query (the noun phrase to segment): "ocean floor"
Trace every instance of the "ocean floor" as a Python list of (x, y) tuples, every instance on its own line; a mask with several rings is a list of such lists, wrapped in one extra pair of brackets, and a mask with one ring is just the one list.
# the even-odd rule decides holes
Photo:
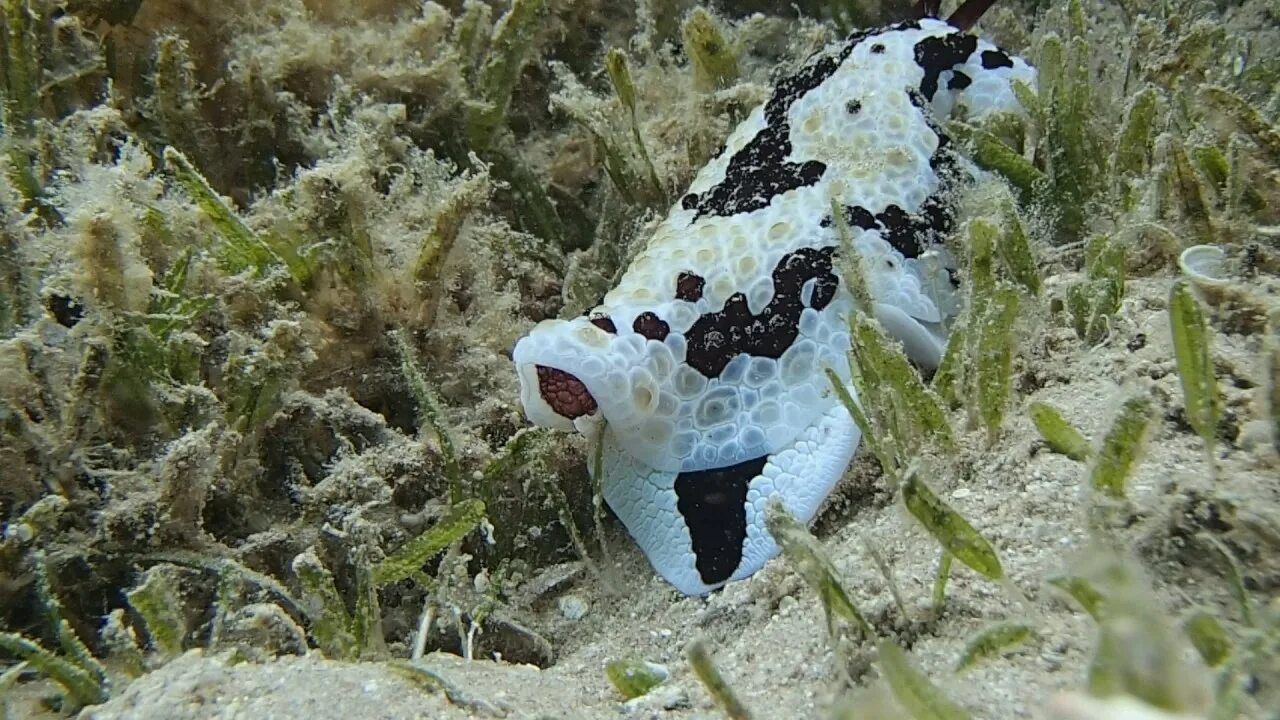
[[(710, 718), (720, 714), (684, 659), (685, 648), (693, 638), (705, 638), (720, 671), (748, 709), (760, 718), (823, 717), (843, 688), (837, 680), (869, 652), (864, 646), (845, 659), (834, 655), (820, 603), (781, 558), (754, 577), (703, 599), (681, 597), (654, 576), (640, 552), (615, 530), (607, 538), (617, 560), (612, 593), (576, 564), (547, 570), (562, 580), (538, 600), (528, 622), (555, 647), (556, 662), (546, 669), (436, 653), (422, 660), (467, 700), (451, 703), (377, 665), (336, 663), (315, 657), (289, 658), (266, 664), (235, 664), (194, 651), (137, 681), (106, 705), (84, 711), (87, 718), (411, 717)], [(1011, 582), (1025, 598), (964, 568), (955, 570), (941, 617), (931, 612), (931, 594), (938, 557), (936, 543), (882, 486), (873, 463), (861, 456), (818, 523), (819, 535), (852, 599), (880, 631), (910, 647), (910, 658), (952, 699), (982, 718), (1052, 717), (1045, 711), (1058, 695), (1084, 690), (1098, 631), (1090, 617), (1045, 584), (1049, 578), (1070, 572), (1096, 538), (1085, 509), (1084, 465), (1047, 451), (1029, 419), (1015, 412), (995, 448), (963, 448), (968, 479), (941, 478), (934, 489), (977, 526), (998, 550)], [(1150, 449), (1130, 481), (1129, 525), (1107, 536), (1114, 549), (1128, 548), (1140, 558), (1153, 584), (1153, 602), (1173, 622), (1192, 609), (1208, 609), (1233, 624), (1239, 620), (1220, 556), (1197, 537), (1219, 532), (1248, 558), (1246, 576), (1272, 583), (1280, 569), (1271, 529), (1277, 515), (1276, 457), (1255, 425), (1242, 429), (1241, 448), (1219, 453), (1218, 480), (1214, 481), (1198, 438), (1167, 418), (1151, 439)], [(1106, 347), (1074, 350), (1075, 336), (1068, 331), (1044, 335), (1041, 348), (1018, 361), (1028, 401), (1050, 402), (1091, 438), (1103, 433), (1120, 387), (1141, 384), (1173, 403), (1180, 395), (1164, 307), (1167, 280), (1135, 282), (1119, 319), (1117, 335)], [(953, 671), (970, 641), (989, 625), (1010, 620), (1032, 624), (1037, 638), (961, 673)], [(649, 695), (626, 704), (606, 678), (605, 663), (630, 656), (666, 665), (672, 678)], [(1242, 339), (1222, 338), (1214, 350), (1221, 367), (1234, 369), (1224, 386), (1258, 386), (1257, 352)], [(874, 547), (890, 568), (909, 617), (903, 619), (867, 547)], [(1209, 679), (1195, 676), (1195, 652), (1183, 642), (1189, 686)], [(1247, 407), (1253, 391), (1227, 392), (1226, 406)], [(1124, 717), (1113, 708), (1096, 717)], [(859, 678), (871, 685), (874, 672)]]
[[(759, 574), (701, 598), (683, 597), (658, 578), (616, 519), (594, 507), (583, 438), (527, 429), (509, 350), (539, 320), (582, 313), (604, 293), (673, 199), (781, 73), (852, 25), (897, 17), (910, 2), (801, 2), (784, 12), (767, 3), (557, 0), (478, 2), (5, 0), (5, 172), (0, 183), (0, 641), (0, 718), (167, 719), (260, 718), (934, 718), (1280, 718), (1280, 182), (1280, 4), (1274, 2), (998, 1), (978, 31), (1041, 65), (1042, 100), (1029, 117), (982, 130), (954, 128), (983, 172), (960, 201), (959, 254), (978, 219), (1027, 234), (1041, 290), (1021, 293), (1000, 385), (1010, 393), (994, 431), (983, 429), (976, 392), (946, 405), (955, 447), (921, 449), (917, 475), (991, 545), (1004, 575), (994, 581), (956, 560), (939, 588), (940, 540), (908, 510), (896, 481), (864, 446), (811, 529), (837, 580), (871, 629), (832, 615), (793, 557), (775, 559)], [(1174, 282), (1190, 288), (1204, 318), (1217, 412), (1188, 410), (1169, 312)], [(607, 665), (623, 659), (661, 665), (667, 680), (630, 701), (610, 682)], [(1070, 459), (1031, 420), (1045, 404), (1083, 435), (1095, 459)], [(725, 713), (689, 663), (691, 644), (703, 648), (744, 710)], [(1112, 426), (1134, 397), (1145, 399), (1149, 423), (1138, 442), (1111, 450)], [(1089, 484), (1099, 461), (1137, 449), (1122, 490), (1110, 496)], [(1223, 249), (1221, 265), (1179, 267), (1182, 251), (1203, 244)], [(606, 71), (608, 49), (625, 50), (626, 75)], [(1026, 279), (1001, 255), (1001, 289)], [(890, 642), (920, 675), (903, 676)]]

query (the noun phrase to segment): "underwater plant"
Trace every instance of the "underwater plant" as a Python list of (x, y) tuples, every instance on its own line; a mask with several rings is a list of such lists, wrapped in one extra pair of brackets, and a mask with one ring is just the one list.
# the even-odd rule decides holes
[[(978, 30), (1040, 70), (1009, 85), (1008, 112), (984, 117), (956, 105), (935, 132), (981, 169), (946, 193), (953, 221), (915, 257), (949, 327), (926, 363), (892, 318), (865, 312), (831, 327), (852, 350), (790, 360), (868, 450), (851, 468), (820, 469), (833, 492), (815, 516), (765, 504), (752, 526), (777, 538), (783, 558), (740, 586), (695, 603), (665, 591), (624, 536), (606, 494), (631, 472), (599, 439), (528, 428), (510, 349), (541, 321), (591, 316), (604, 297), (619, 336), (641, 334), (607, 297), (629, 267), (656, 262), (644, 247), (692, 184), (699, 213), (715, 216), (713, 185), (698, 173), (739, 153), (751, 137), (733, 133), (821, 48), (914, 11), (908, 0), (797, 3), (556, 0), (165, 2), (3, 0), (0, 83), (0, 717), (75, 713), (205, 661), (249, 668), (281, 658), (378, 668), (471, 715), (511, 716), (540, 701), (540, 718), (629, 711), (762, 717), (804, 692), (815, 716), (985, 717), (1035, 713), (1047, 690), (1073, 688), (1092, 701), (1215, 718), (1258, 715), (1277, 704), (1274, 479), (1280, 440), (1280, 313), (1276, 311), (1280, 193), (1275, 2), (1012, 0), (995, 3)], [(797, 283), (798, 327), (831, 281), (848, 288), (852, 306), (873, 307), (884, 268), (852, 259), (870, 221), (817, 192), (804, 213), (836, 248)], [(667, 285), (706, 302), (743, 291), (743, 309), (757, 313), (777, 262), (733, 267), (726, 287), (711, 271)], [(531, 664), (586, 690), (546, 700), (518, 679)], [(445, 672), (438, 651), (454, 654), (498, 681)], [(1092, 541), (1118, 548), (1059, 565), (1052, 560)], [(965, 94), (952, 67), (936, 77), (936, 98)], [(880, 105), (829, 106), (850, 122)], [(752, 259), (729, 235), (724, 258)], [(693, 241), (676, 232), (665, 247), (688, 251)], [(719, 380), (761, 369), (724, 365)], [(603, 432), (639, 437), (613, 418)], [(903, 118), (925, 116), (906, 93)], [(782, 637), (788, 652), (761, 652)]]

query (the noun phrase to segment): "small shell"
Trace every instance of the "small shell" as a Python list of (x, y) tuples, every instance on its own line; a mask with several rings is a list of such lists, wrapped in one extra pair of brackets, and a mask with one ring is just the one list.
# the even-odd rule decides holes
[(1224, 251), (1216, 245), (1197, 245), (1186, 249), (1179, 256), (1178, 265), (1184, 275), (1202, 289), (1226, 287), (1230, 282), (1230, 268)]

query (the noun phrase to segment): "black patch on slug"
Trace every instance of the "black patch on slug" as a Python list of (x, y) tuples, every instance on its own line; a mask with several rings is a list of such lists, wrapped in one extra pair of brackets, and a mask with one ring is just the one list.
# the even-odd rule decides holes
[(677, 276), (676, 285), (675, 298), (689, 302), (695, 302), (700, 299), (703, 295), (705, 284), (705, 278), (690, 272), (682, 272)]
[(966, 33), (955, 32), (940, 36), (930, 36), (917, 42), (914, 49), (915, 63), (925, 71), (920, 86), (920, 91), (926, 99), (931, 101), (936, 93), (941, 74), (967, 62), (977, 49), (978, 40), (976, 36)]
[(981, 55), (981, 63), (983, 68), (988, 70), (1008, 67), (1013, 68), (1014, 64), (1010, 56), (1004, 52), (999, 50), (986, 50)]
[[(877, 230), (886, 241), (906, 258), (918, 258), (927, 247), (942, 242), (943, 237), (953, 228), (953, 209), (944, 201), (941, 192), (926, 198), (918, 213), (909, 213), (896, 204), (890, 204), (884, 211), (874, 214), (862, 206), (844, 206), (845, 221), (849, 226), (868, 230)], [(823, 227), (830, 227), (831, 221), (829, 215), (820, 222)]]
[(846, 102), (845, 107), (846, 112), (851, 115), (858, 114), (862, 108), (862, 103), (855, 99)]
[[(880, 226), (873, 213), (861, 206), (844, 206), (844, 214), (846, 222), (851, 228), (860, 228), (866, 230), (876, 229)], [(831, 227), (831, 220), (830, 216), (825, 216), (820, 223), (822, 227)]]
[(670, 331), (669, 325), (654, 313), (646, 311), (637, 316), (633, 323), (633, 330), (647, 339), (661, 341), (665, 339)]
[(617, 330), (616, 325), (611, 317), (606, 315), (589, 318), (589, 322), (598, 328), (610, 334), (616, 334)]
[(962, 71), (956, 70), (948, 82), (948, 90), (964, 90), (972, 84), (972, 78)]
[(881, 43), (873, 44), (870, 50), (872, 54), (882, 54), (886, 51), (886, 46)]
[(765, 456), (726, 467), (681, 473), (675, 478), (674, 489), (677, 495), (677, 507), (689, 531), (697, 570), (704, 584), (714, 585), (728, 581), (741, 562), (746, 533), (746, 499), (750, 481), (760, 474), (769, 458)]
[(922, 236), (931, 230), (928, 220), (922, 216), (914, 216), (896, 205), (889, 205), (884, 212), (878, 214), (877, 218), (882, 226), (882, 237), (906, 258), (918, 258), (922, 251)]
[(772, 273), (774, 293), (769, 303), (757, 314), (752, 314), (744, 293), (736, 293), (729, 298), (721, 310), (700, 316), (685, 334), (687, 342), (686, 363), (708, 378), (718, 377), (728, 363), (739, 354), (778, 359), (790, 347), (798, 336), (800, 315), (805, 307), (801, 298), (803, 285), (812, 278), (815, 282), (809, 306), (820, 312), (832, 301), (838, 286), (838, 279), (832, 270), (833, 247), (803, 247), (781, 258)]

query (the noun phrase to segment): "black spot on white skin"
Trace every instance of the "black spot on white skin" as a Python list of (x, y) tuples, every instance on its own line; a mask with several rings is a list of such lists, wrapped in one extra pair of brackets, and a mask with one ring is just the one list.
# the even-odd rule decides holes
[(700, 299), (703, 295), (705, 283), (705, 278), (690, 272), (682, 272), (677, 276), (675, 298), (689, 302), (695, 302)]
[(876, 54), (883, 54), (887, 48), (881, 43), (877, 43), (872, 45), (871, 49), (871, 53)]
[(760, 474), (767, 461), (767, 456), (725, 467), (692, 472), (681, 473), (675, 478), (674, 489), (677, 495), (677, 507), (689, 530), (697, 570), (704, 583), (713, 585), (728, 581), (740, 564), (746, 535), (746, 498), (750, 481)]
[(968, 87), (972, 84), (972, 78), (964, 72), (957, 70), (953, 74), (948, 83), (948, 90), (962, 90)]
[(1012, 68), (1014, 65), (1010, 56), (1004, 52), (999, 50), (986, 50), (981, 55), (981, 64), (984, 69)]
[(860, 112), (862, 108), (861, 102), (857, 100), (849, 100), (845, 106), (846, 112), (851, 115), (854, 115)]
[[(872, 213), (862, 206), (845, 206), (844, 211), (845, 219), (849, 226), (869, 230), (877, 230), (886, 241), (906, 258), (918, 258), (928, 246), (938, 244), (954, 225), (953, 210), (943, 198), (944, 194), (938, 193), (927, 198), (917, 213), (910, 213), (893, 203), (880, 213)], [(827, 216), (821, 223), (823, 227), (829, 227), (832, 221)]]
[[(849, 226), (869, 230), (878, 228), (878, 222), (873, 213), (861, 206), (845, 206), (844, 210), (844, 214), (846, 222)], [(832, 219), (828, 216), (823, 218), (821, 225), (823, 227), (830, 227)]]
[(596, 317), (590, 318), (589, 322), (600, 329), (610, 334), (616, 334), (617, 332), (616, 325), (610, 316), (598, 316)]
[(942, 73), (964, 64), (976, 52), (978, 41), (977, 37), (966, 33), (953, 32), (942, 36), (930, 36), (917, 42), (914, 49), (915, 62), (924, 70), (924, 76), (920, 84), (920, 91), (927, 100), (932, 100), (937, 91), (939, 79)]
[(682, 198), (681, 205), (685, 210), (697, 209), (695, 220), (706, 215), (730, 216), (754, 211), (766, 207), (774, 197), (795, 189), (812, 185), (819, 181), (827, 168), (823, 163), (811, 160), (799, 164), (786, 161), (792, 150), (787, 112), (794, 103), (810, 91), (818, 87), (833, 74), (863, 40), (881, 32), (892, 32), (919, 26), (915, 21), (878, 31), (872, 30), (854, 32), (834, 55), (819, 55), (793, 75), (782, 80), (776, 85), (764, 109), (766, 127), (731, 157), (723, 180), (702, 194), (690, 193)]
[(909, 255), (904, 252), (904, 257), (918, 257), (925, 246), (941, 244), (945, 235), (953, 229), (953, 209), (942, 194), (935, 194), (925, 199), (917, 213), (908, 213), (896, 206), (891, 206), (877, 216), (884, 225), (887, 232), (887, 240), (896, 247), (914, 244), (916, 248), (916, 255)]
[(783, 256), (772, 272), (774, 293), (769, 303), (757, 314), (752, 314), (744, 294), (739, 292), (731, 296), (720, 311), (703, 314), (685, 334), (687, 342), (686, 363), (708, 378), (718, 377), (728, 363), (739, 354), (778, 359), (798, 338), (800, 316), (805, 307), (801, 297), (803, 285), (813, 279), (815, 283), (808, 307), (821, 311), (832, 301), (838, 286), (838, 279), (832, 270), (833, 247), (805, 247)]
[(665, 339), (670, 331), (669, 325), (652, 312), (647, 311), (637, 316), (633, 323), (633, 330), (647, 339), (661, 341)]

